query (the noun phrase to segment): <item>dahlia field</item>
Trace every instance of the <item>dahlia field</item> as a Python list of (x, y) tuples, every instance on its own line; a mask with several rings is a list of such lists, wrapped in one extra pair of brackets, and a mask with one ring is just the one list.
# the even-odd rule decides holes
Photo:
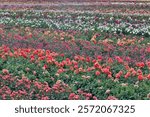
[(148, 0), (130, 1), (125, 0), (120, 2), (116, 1), (98, 0), (90, 1), (92, 0), (82, 0), (72, 1), (66, 0), (62, 1), (46, 0), (42, 2), (34, 0), (29, 2), (25, 0), (17, 1), (2, 0), (0, 7), (0, 99), (3, 100), (118, 100), (146, 100), (150, 99), (150, 3)]

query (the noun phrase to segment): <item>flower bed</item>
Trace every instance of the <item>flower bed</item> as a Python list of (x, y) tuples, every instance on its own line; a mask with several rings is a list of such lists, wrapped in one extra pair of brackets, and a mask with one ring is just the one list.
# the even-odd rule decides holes
[(88, 34), (78, 31), (69, 31), (41, 29), (34, 29), (27, 27), (18, 28), (14, 27), (10, 28), (6, 28), (6, 26), (1, 26), (0, 33), (0, 40), (1, 44), (0, 49), (0, 99), (93, 99), (121, 99), (119, 100), (128, 99), (149, 99), (150, 87), (150, 47), (149, 38), (137, 37), (120, 36), (110, 35), (106, 38), (106, 34)]
[(8, 1), (0, 5), (0, 84), (0, 99), (5, 100), (23, 100), (92, 100), (129, 100), (127, 99), (137, 100), (141, 99), (143, 100), (150, 99), (150, 14), (149, 2), (144, 3), (126, 2), (98, 2), (86, 0), (83, 3), (78, 0), (69, 3), (68, 0), (62, 0), (61, 3), (53, 2), (40, 4), (36, 1), (33, 0), (30, 4), (23, 0), (24, 4), (17, 3), (13, 4)]
[(126, 16), (122, 17), (122, 15), (112, 16), (114, 15), (108, 15), (85, 13), (69, 13), (71, 14), (65, 13), (50, 13), (44, 12), (46, 13), (40, 12), (28, 12), (30, 11), (24, 12), (9, 12), (1, 11), (1, 16), (3, 16), (0, 20), (0, 24), (6, 24), (12, 26), (29, 26), (35, 28), (46, 28), (62, 30), (74, 30), (87, 31), (85, 30), (91, 31), (91, 30), (95, 31), (111, 33), (118, 34), (130, 35), (145, 36), (147, 37), (150, 36), (150, 23), (149, 25), (150, 20), (149, 16)]

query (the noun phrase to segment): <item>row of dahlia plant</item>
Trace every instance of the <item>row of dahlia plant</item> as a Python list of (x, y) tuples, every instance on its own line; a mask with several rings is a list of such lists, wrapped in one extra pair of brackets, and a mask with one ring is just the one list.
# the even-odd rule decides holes
[[(123, 35), (122, 36), (112, 35), (108, 35), (107, 34), (105, 38), (101, 33), (91, 33), (86, 32), (84, 33), (76, 31), (68, 31), (41, 29), (33, 29), (28, 27), (24, 28), (24, 27), (19, 28), (13, 27), (12, 29), (1, 25), (0, 34), (0, 84), (0, 99), (149, 99), (150, 97), (150, 55), (149, 57), (150, 51), (149, 38), (135, 37), (130, 38)], [(90, 38), (87, 41), (86, 38)]]
[(0, 18), (0, 24), (6, 24), (10, 26), (28, 26), (34, 28), (45, 28), (61, 30), (70, 30), (89, 31), (98, 31), (102, 33), (124, 34), (127, 35), (135, 35), (149, 37), (150, 33), (150, 25), (149, 20), (150, 20), (149, 16), (143, 16), (142, 18), (138, 16), (123, 16), (125, 17), (117, 16), (108, 15), (106, 16), (98, 14), (76, 13), (71, 14), (65, 13), (39, 13), (38, 11), (30, 12), (14, 12), (12, 17), (9, 12), (2, 11), (1, 14), (5, 15), (4, 16)]
[[(95, 2), (91, 3), (87, 2), (82, 2), (78, 3), (74, 2), (60, 3), (61, 2), (53, 3), (52, 2), (48, 4), (46, 3), (41, 4), (37, 3), (23, 4), (15, 3), (17, 4), (11, 3), (6, 3), (0, 4), (0, 8), (4, 10), (9, 10), (13, 9), (18, 10), (42, 10), (44, 11), (53, 10), (54, 12), (57, 11), (75, 12), (74, 11), (80, 12), (84, 12), (103, 13), (125, 14), (136, 15), (149, 15), (150, 11), (149, 7), (150, 5), (150, 3), (142, 3), (124, 2), (114, 2), (110, 3), (106, 2)], [(62, 6), (64, 7), (59, 7)]]

